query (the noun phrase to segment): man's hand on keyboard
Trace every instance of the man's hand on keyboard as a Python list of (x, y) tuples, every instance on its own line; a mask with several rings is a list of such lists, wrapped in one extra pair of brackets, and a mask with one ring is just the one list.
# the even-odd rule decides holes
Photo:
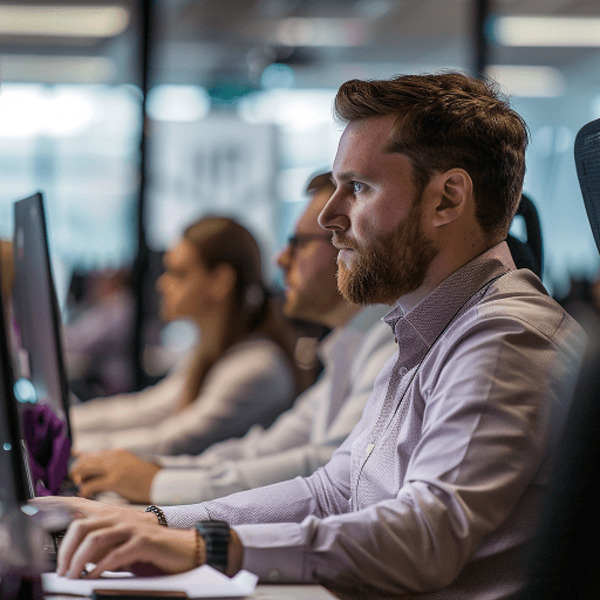
[[(185, 530), (163, 527), (158, 525), (154, 516), (150, 515), (155, 521), (122, 519), (118, 517), (94, 516), (75, 520), (69, 527), (58, 552), (57, 574), (71, 578), (80, 578), (84, 572), (87, 577), (98, 577), (104, 571), (126, 570), (136, 572), (147, 572), (149, 564), (164, 573), (177, 573), (195, 568), (204, 555), (203, 540), (198, 538), (194, 529)], [(95, 566), (89, 569), (90, 562)]]

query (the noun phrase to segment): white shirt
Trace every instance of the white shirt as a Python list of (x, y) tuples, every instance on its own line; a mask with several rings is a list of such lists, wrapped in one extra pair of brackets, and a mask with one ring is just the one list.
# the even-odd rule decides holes
[(217, 441), (244, 434), (255, 422), (267, 426), (294, 401), (294, 376), (281, 348), (272, 341), (262, 338), (251, 338), (234, 345), (211, 367), (204, 380), (196, 400), (179, 413), (177, 409), (186, 378), (188, 360), (180, 365), (162, 381), (137, 393), (119, 395), (109, 398), (100, 398), (72, 407), (71, 418), (75, 450), (85, 452), (114, 448), (124, 448), (139, 454), (157, 453), (162, 454), (198, 453)]
[(319, 354), (324, 367), (316, 383), (299, 396), (291, 409), (281, 415), (269, 429), (256, 425), (242, 438), (236, 438), (215, 444), (198, 456), (157, 457), (156, 461), (164, 467), (153, 479), (151, 491), (152, 504), (177, 504), (198, 502), (300, 476), (308, 476), (329, 460), (333, 452), (349, 434), (360, 418), (365, 403), (372, 389), (374, 380), (388, 358), (395, 352), (396, 346), (388, 325), (379, 320), (389, 308), (371, 307), (361, 311), (348, 324), (333, 331), (320, 343)]

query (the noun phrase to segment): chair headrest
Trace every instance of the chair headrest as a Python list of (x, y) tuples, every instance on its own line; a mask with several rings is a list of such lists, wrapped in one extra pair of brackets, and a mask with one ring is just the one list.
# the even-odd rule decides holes
[(578, 178), (587, 214), (597, 248), (600, 252), (600, 118), (587, 124), (581, 128), (576, 137), (574, 148), (574, 154)]
[(510, 233), (506, 240), (508, 244), (515, 263), (518, 268), (527, 268), (531, 270), (541, 278), (543, 269), (543, 258), (542, 235), (540, 220), (536, 207), (530, 198), (526, 195), (522, 194), (519, 206), (516, 215), (522, 217), (524, 221), (526, 229), (526, 241), (521, 241)]

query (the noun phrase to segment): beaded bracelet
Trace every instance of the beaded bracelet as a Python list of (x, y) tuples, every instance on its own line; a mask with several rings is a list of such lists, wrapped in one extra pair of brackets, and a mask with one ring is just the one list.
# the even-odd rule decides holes
[(154, 505), (149, 505), (145, 510), (145, 512), (150, 512), (156, 515), (158, 520), (159, 525), (167, 527), (168, 525), (167, 520), (163, 511), (159, 507)]

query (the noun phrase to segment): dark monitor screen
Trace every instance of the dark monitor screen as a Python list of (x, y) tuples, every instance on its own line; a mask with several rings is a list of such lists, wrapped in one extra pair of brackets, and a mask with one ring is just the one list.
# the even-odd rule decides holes
[(0, 299), (0, 514), (6, 506), (12, 506), (25, 503), (29, 496), (24, 469), (23, 455), (20, 443), (20, 424), (14, 394), (14, 380), (11, 357), (9, 350), (9, 342), (6, 334), (7, 330), (3, 303)]
[[(31, 400), (48, 404), (55, 413), (66, 421), (69, 438), (71, 434), (69, 415), (69, 389), (62, 352), (61, 323), (50, 259), (45, 215), (42, 195), (38, 193), (30, 197), (16, 202), (14, 206), (14, 225), (13, 248), (15, 271), (13, 302), (19, 338), (18, 359), (20, 372), (17, 384), (17, 395), (20, 389), (35, 396)], [(20, 397), (21, 401), (28, 399)]]

